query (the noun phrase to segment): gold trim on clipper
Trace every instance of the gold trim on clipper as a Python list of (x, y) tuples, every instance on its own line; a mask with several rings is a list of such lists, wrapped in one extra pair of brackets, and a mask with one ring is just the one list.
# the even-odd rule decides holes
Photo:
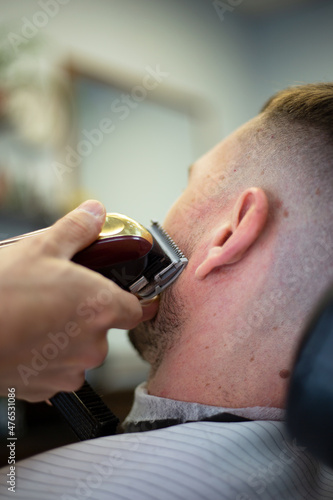
[(106, 237), (115, 236), (115, 235), (120, 236), (125, 235), (138, 236), (145, 239), (152, 244), (153, 240), (152, 236), (148, 230), (143, 226), (136, 221), (122, 214), (116, 213), (107, 213), (105, 222), (103, 226), (98, 239), (102, 239)]

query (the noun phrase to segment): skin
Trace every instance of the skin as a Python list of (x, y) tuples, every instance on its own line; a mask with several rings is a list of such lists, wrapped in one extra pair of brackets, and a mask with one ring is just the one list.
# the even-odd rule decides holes
[[(233, 171), (246, 168), (243, 161), (247, 138), (254, 136), (260, 118), (256, 118), (239, 129), (196, 162), (191, 168), (187, 188), (171, 208), (164, 223), (165, 229), (189, 258), (188, 266), (174, 285), (164, 293), (156, 318), (136, 328), (129, 337), (145, 359), (151, 363), (152, 371), (148, 383), (148, 392), (153, 395), (178, 400), (229, 407), (270, 406), (283, 408), (288, 384), (288, 380), (299, 335), (299, 325), (276, 326), (271, 317), (262, 328), (247, 328), (249, 315), (253, 311), (252, 298), (264, 295), (266, 279), (270, 274), (277, 240), (273, 206), (267, 193), (258, 186), (247, 185), (240, 189), (231, 188)], [(216, 199), (212, 195), (218, 184), (222, 185), (221, 198), (225, 189), (225, 197), (217, 210)], [(278, 333), (282, 340), (276, 341)]]
[(78, 389), (83, 383), (85, 370), (99, 365), (105, 358), (108, 348), (106, 335), (109, 328), (131, 328), (141, 321), (152, 317), (156, 312), (157, 304), (142, 305), (136, 297), (122, 290), (112, 282), (99, 274), (71, 262), (73, 255), (97, 239), (105, 219), (105, 208), (98, 201), (90, 200), (61, 219), (45, 232), (26, 239), (11, 246), (1, 248), (0, 275), (0, 395), (6, 395), (9, 387), (15, 388), (17, 397), (31, 401), (40, 401), (49, 398), (59, 391), (70, 391)]

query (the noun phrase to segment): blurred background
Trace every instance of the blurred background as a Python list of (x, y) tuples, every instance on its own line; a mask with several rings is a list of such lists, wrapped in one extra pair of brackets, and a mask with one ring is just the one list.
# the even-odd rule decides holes
[[(145, 225), (153, 218), (162, 221), (169, 207), (186, 185), (187, 168), (196, 159), (237, 127), (254, 116), (268, 97), (285, 86), (306, 82), (333, 80), (333, 4), (328, 0), (17, 0), (0, 0), (0, 239), (48, 225), (89, 196), (101, 200), (109, 211), (124, 213)], [(124, 417), (130, 406), (134, 387), (147, 377), (147, 367), (130, 347), (125, 332), (109, 331), (110, 352), (104, 365), (86, 374), (93, 386), (103, 394), (108, 405)], [(25, 456), (73, 439), (47, 405), (29, 405), (22, 402), (20, 410), (22, 440), (17, 452)], [(0, 406), (0, 428), (6, 421)]]

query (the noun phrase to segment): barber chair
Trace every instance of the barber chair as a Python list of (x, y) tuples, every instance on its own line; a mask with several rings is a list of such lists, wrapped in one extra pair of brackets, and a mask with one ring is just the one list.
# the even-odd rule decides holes
[(303, 446), (314, 456), (325, 464), (333, 468), (333, 286), (318, 306), (312, 319), (305, 330), (295, 362), (290, 384), (287, 402), (287, 426), (292, 438), (295, 438), (298, 445)]

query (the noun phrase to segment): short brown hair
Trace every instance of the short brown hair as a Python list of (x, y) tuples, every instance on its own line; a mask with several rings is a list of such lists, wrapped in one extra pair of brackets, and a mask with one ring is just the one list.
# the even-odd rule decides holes
[(313, 83), (289, 87), (272, 96), (264, 105), (261, 110), (266, 116), (274, 121), (281, 119), (286, 119), (290, 122), (296, 122), (313, 127), (318, 128), (330, 135), (333, 136), (333, 83)]

